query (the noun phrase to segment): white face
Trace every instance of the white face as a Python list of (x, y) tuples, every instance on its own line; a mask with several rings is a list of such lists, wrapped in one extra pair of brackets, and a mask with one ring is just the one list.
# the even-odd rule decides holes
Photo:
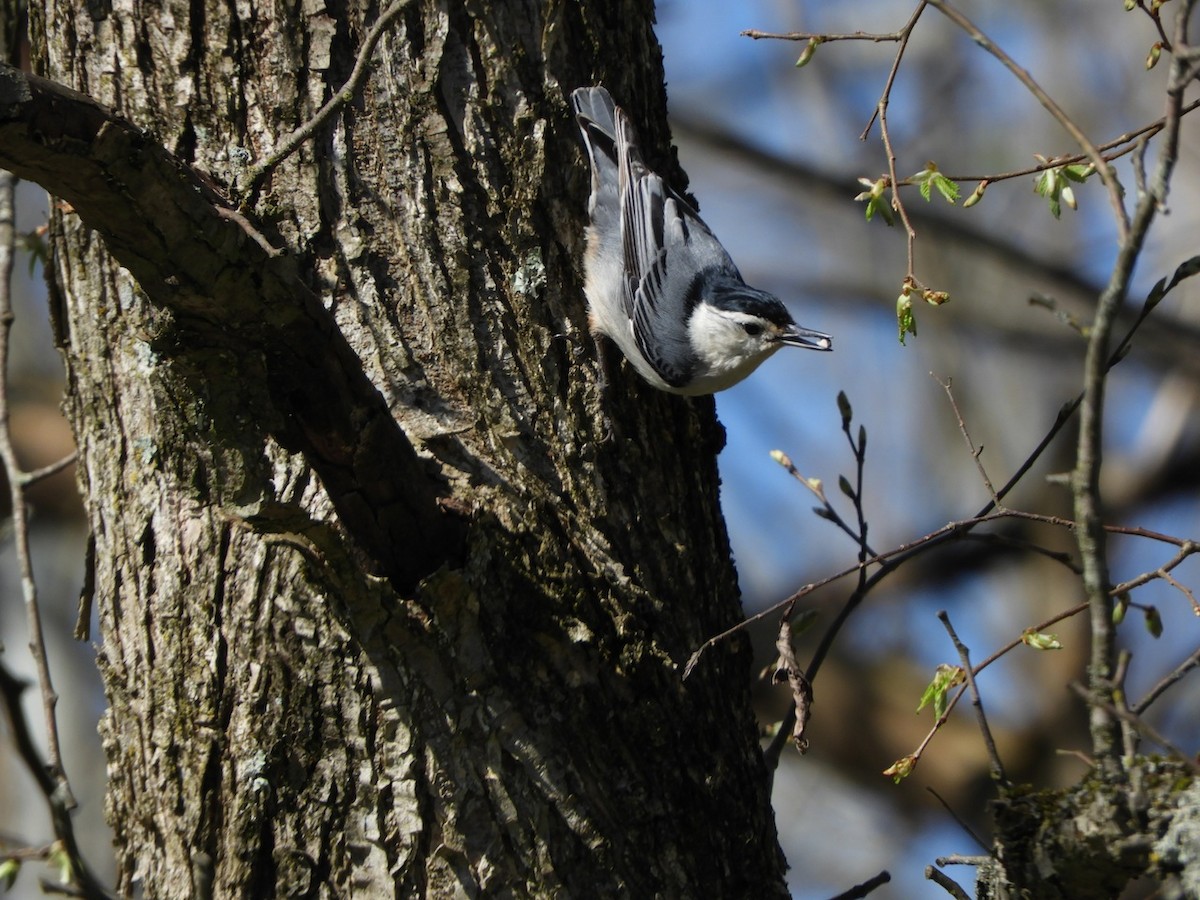
[(736, 383), (748, 375), (760, 364), (783, 345), (778, 340), (781, 330), (777, 325), (757, 317), (702, 304), (697, 307), (689, 321), (690, 342), (702, 361), (696, 380), (707, 389), (696, 393), (721, 390)]

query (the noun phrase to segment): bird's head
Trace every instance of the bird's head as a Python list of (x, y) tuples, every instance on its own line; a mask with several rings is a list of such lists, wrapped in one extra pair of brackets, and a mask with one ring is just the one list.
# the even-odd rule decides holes
[(831, 336), (798, 325), (780, 300), (771, 294), (745, 285), (740, 278), (731, 277), (714, 281), (700, 298), (689, 320), (689, 338), (699, 363), (697, 375), (708, 384), (717, 383), (718, 387), (709, 387), (709, 391), (721, 390), (744, 378), (780, 347), (791, 346), (828, 351), (832, 349)]

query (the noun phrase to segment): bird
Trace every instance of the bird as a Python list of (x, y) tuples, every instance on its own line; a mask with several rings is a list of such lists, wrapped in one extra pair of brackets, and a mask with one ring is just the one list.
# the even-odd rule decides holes
[(661, 390), (690, 397), (716, 393), (737, 384), (783, 346), (831, 351), (832, 336), (796, 324), (783, 302), (770, 293), (747, 285), (728, 253), (693, 207), (644, 164), (633, 124), (603, 86), (577, 88), (570, 97), (592, 170), (584, 271), (591, 333), (608, 336), (646, 382)]

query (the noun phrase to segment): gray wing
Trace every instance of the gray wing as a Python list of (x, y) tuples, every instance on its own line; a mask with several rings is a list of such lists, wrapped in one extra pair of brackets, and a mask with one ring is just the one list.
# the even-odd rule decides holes
[(667, 188), (660, 176), (647, 169), (640, 155), (631, 123), (619, 107), (615, 113), (621, 211), (621, 232), (625, 274), (624, 303), (638, 349), (663, 380), (672, 387), (680, 387), (693, 379), (695, 362), (689, 346), (687, 324), (706, 280), (720, 271), (736, 271), (731, 259), (691, 206)]

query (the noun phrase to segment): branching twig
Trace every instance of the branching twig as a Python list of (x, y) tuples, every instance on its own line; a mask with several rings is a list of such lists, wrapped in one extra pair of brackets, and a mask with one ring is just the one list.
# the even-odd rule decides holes
[(1029, 72), (1018, 65), (1005, 51), (990, 40), (968, 17), (944, 0), (924, 0), (927, 4), (935, 8), (964, 31), (982, 48), (994, 56), (1014, 75), (1076, 142), (1096, 169), (1107, 189), (1117, 222), (1120, 237), (1123, 243), (1129, 232), (1128, 214), (1124, 207), (1122, 190), (1110, 165), (1105, 161), (1098, 148), (1082, 130), (1032, 77)]
[[(1169, 180), (1177, 157), (1182, 96), (1186, 83), (1180, 83), (1183, 63), (1172, 59), (1164, 128), (1154, 180), (1137, 200), (1132, 222), (1125, 222), (1123, 205), (1118, 254), (1108, 285), (1100, 297), (1092, 323), (1084, 366), (1084, 398), (1080, 408), (1080, 425), (1072, 483), (1078, 527), (1076, 534), (1084, 569), (1083, 584), (1090, 606), (1092, 639), (1088, 686), (1098, 702), (1091, 703), (1091, 726), (1093, 751), (1099, 765), (1112, 773), (1119, 764), (1116, 728), (1110, 705), (1097, 700), (1109, 689), (1115, 658), (1115, 640), (1099, 484), (1106, 377), (1110, 360), (1109, 344), (1116, 315), (1125, 298), (1135, 262), (1139, 258), (1150, 225), (1167, 196)], [(1189, 0), (1180, 3), (1177, 29), (1181, 37), (1192, 5)]]
[[(829, 501), (820, 482), (801, 476), (788, 457), (777, 450), (773, 457), (821, 500), (822, 506), (814, 511), (836, 525), (855, 540), (859, 547), (858, 584), (821, 640), (806, 671), (794, 674), (793, 694), (798, 698), (786, 712), (774, 737), (763, 753), (769, 771), (775, 771), (789, 734), (793, 735), (798, 748), (803, 753), (808, 743), (801, 744), (806, 717), (802, 718), (811, 706), (811, 683), (834, 636), (848, 617), (867, 594), (867, 571), (863, 564), (868, 558), (877, 556), (868, 541), (868, 525), (862, 500), (864, 489), (865, 457), (867, 438), (865, 427), (860, 424), (856, 439), (851, 430), (852, 406), (843, 391), (837, 398), (843, 429), (856, 463), (856, 478), (854, 486), (843, 478), (839, 479), (843, 491), (853, 501), (857, 519), (857, 531), (847, 524)], [(785, 622), (789, 619), (794, 605), (794, 601), (783, 616)], [(797, 694), (798, 686), (803, 692)]]
[(901, 219), (906, 232), (907, 270), (904, 283), (917, 286), (921, 285), (915, 274), (915, 245), (916, 233), (900, 195), (898, 185), (900, 180), (896, 168), (896, 155), (891, 142), (887, 121), (887, 111), (893, 86), (911, 34), (926, 6), (926, 0), (920, 0), (910, 19), (900, 32), (899, 43), (883, 91), (872, 115), (860, 136), (860, 140), (865, 140), (876, 118), (879, 122), (881, 139), (886, 153), (893, 208)]
[(24, 473), (17, 459), (11, 431), (8, 359), (13, 319), (11, 281), (15, 250), (14, 197), (16, 179), (10, 172), (0, 170), (0, 463), (8, 480), (14, 542), (29, 634), (29, 648), (37, 673), (47, 745), (47, 760), (42, 763), (33, 743), (19, 702), (23, 685), (4, 668), (0, 666), (0, 690), (18, 751), (36, 781), (48, 804), (54, 830), (69, 856), (74, 874), (85, 895), (92, 898), (108, 896), (85, 864), (76, 844), (70, 812), (76, 805), (61, 757), (56, 710), (58, 697), (52, 682), (29, 543), (26, 489), (33, 482), (68, 465), (71, 457), (31, 473)]
[(55, 789), (70, 798), (70, 790), (62, 765), (55, 708), (58, 697), (53, 687), (46, 651), (36, 585), (33, 574), (27, 530), (28, 521), (23, 484), (25, 477), (17, 460), (12, 440), (9, 409), (8, 356), (13, 318), (11, 299), (11, 279), (15, 247), (14, 211), (13, 202), (15, 178), (7, 172), (0, 172), (0, 462), (8, 478), (15, 547), (26, 612), (30, 651), (35, 663), (42, 699), (44, 724), (46, 729), (50, 769), (56, 782)]
[(1109, 716), (1127, 722), (1148, 739), (1168, 751), (1196, 774), (1200, 775), (1200, 762), (1192, 755), (1185, 752), (1170, 741), (1136, 713), (1104, 699), (1077, 682), (1073, 682), (1069, 687), (1091, 706), (1103, 706)]
[[(910, 771), (916, 764), (934, 737), (949, 719), (951, 713), (968, 688), (968, 684), (963, 684), (947, 702), (943, 712), (934, 723), (918, 747), (908, 758), (911, 762)], [(1022, 637), (1018, 637), (1001, 647), (980, 663), (969, 669), (972, 678), (976, 677), (989, 666), (1024, 642)], [(1059, 613), (1032, 627), (1030, 631), (1041, 632), (1058, 622), (1088, 610), (1087, 604), (1080, 604)]]

